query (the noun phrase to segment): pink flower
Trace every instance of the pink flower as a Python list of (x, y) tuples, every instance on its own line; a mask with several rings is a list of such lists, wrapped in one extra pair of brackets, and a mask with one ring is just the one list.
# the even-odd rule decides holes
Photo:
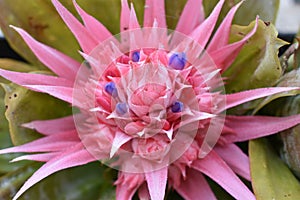
[(102, 24), (86, 13), (74, 2), (75, 6), (83, 21), (84, 26), (56, 0), (51, 1), (82, 47), (81, 53), (89, 65), (81, 64), (65, 55), (37, 41), (22, 29), (13, 27), (23, 38), (34, 53), (56, 76), (13, 72), (0, 69), (0, 75), (18, 84), (35, 91), (46, 93), (63, 100), (79, 108), (81, 112), (72, 116), (53, 120), (31, 122), (23, 126), (39, 131), (44, 137), (23, 145), (1, 150), (1, 154), (19, 152), (36, 153), (19, 157), (13, 161), (32, 160), (46, 162), (23, 186), (13, 199), (18, 198), (29, 188), (41, 180), (57, 171), (99, 160), (112, 167), (117, 167), (120, 171), (116, 183), (117, 200), (130, 199), (137, 191), (141, 199), (163, 200), (167, 183), (186, 199), (216, 199), (203, 175), (208, 176), (222, 187), (236, 199), (255, 199), (254, 195), (237, 176), (250, 180), (249, 162), (247, 157), (234, 143), (270, 135), (294, 126), (300, 123), (300, 115), (285, 117), (247, 116), (238, 116), (224, 115), (226, 110), (249, 101), (286, 91), (299, 90), (299, 88), (262, 88), (226, 95), (222, 89), (222, 78), (220, 74), (228, 68), (246, 42), (256, 31), (257, 25), (240, 41), (228, 45), (230, 28), (233, 17), (241, 2), (231, 9), (210, 41), (224, 1), (220, 1), (207, 19), (203, 18), (202, 0), (188, 0), (174, 32), (169, 34), (166, 25), (163, 0), (146, 0), (144, 28), (140, 28), (133, 6), (129, 7), (126, 0), (122, 0), (121, 25), (120, 40), (115, 39)]

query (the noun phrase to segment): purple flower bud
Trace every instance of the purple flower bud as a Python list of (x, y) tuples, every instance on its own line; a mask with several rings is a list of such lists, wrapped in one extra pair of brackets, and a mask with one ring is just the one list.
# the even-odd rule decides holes
[(114, 82), (110, 82), (106, 84), (105, 87), (105, 91), (109, 94), (114, 97), (117, 97), (118, 95), (117, 89)]
[(182, 53), (175, 53), (170, 57), (169, 62), (169, 66), (174, 69), (177, 70), (181, 70), (185, 67), (187, 59), (186, 61), (186, 55), (183, 51)]
[(183, 103), (179, 101), (176, 101), (171, 107), (172, 112), (175, 113), (181, 112), (183, 109)]

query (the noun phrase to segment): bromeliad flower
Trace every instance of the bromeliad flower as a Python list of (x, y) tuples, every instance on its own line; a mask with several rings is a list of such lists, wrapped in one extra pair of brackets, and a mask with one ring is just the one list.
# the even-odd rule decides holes
[(13, 161), (32, 160), (46, 162), (24, 185), (13, 199), (18, 198), (29, 188), (46, 177), (60, 170), (81, 165), (98, 160), (120, 171), (116, 184), (117, 199), (131, 199), (137, 191), (140, 199), (163, 200), (167, 184), (186, 199), (216, 199), (203, 175), (209, 177), (221, 186), (236, 199), (255, 199), (254, 195), (237, 176), (250, 180), (249, 163), (248, 158), (234, 143), (265, 136), (287, 129), (300, 123), (300, 115), (285, 117), (249, 116), (237, 116), (225, 115), (226, 110), (249, 101), (282, 92), (300, 89), (282, 87), (257, 89), (225, 95), (221, 74), (231, 65), (242, 47), (256, 31), (258, 18), (252, 31), (241, 40), (228, 45), (230, 28), (233, 17), (241, 2), (231, 9), (213, 36), (212, 34), (224, 1), (220, 1), (207, 19), (203, 19), (201, 0), (188, 0), (180, 18), (175, 31), (167, 30), (164, 9), (164, 1), (146, 0), (143, 29), (138, 23), (133, 5), (129, 8), (127, 1), (122, 0), (121, 23), (121, 33), (114, 38), (104, 26), (84, 11), (74, 2), (75, 7), (85, 24), (83, 25), (66, 9), (56, 0), (51, 1), (82, 47), (81, 55), (87, 60), (82, 65), (71, 58), (35, 40), (22, 29), (13, 27), (23, 38), (39, 60), (57, 75), (29, 74), (0, 70), (1, 76), (32, 90), (49, 94), (70, 103), (81, 111), (75, 111), (73, 116), (52, 120), (31, 122), (23, 126), (39, 131), (44, 137), (23, 145), (2, 150), (0, 154), (17, 152), (36, 153), (19, 157)]

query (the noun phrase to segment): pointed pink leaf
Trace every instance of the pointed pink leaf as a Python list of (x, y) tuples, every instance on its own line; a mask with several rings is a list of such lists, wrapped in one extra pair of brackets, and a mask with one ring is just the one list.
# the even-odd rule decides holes
[(150, 172), (145, 173), (146, 180), (148, 185), (148, 188), (150, 193), (151, 199), (159, 200), (163, 200), (164, 199), (167, 181), (168, 171), (168, 167), (165, 167), (156, 171)]
[(85, 53), (89, 53), (96, 47), (98, 43), (85, 27), (61, 4), (58, 0), (52, 0), (52, 2), (61, 17), (72, 32), (76, 38), (80, 45), (82, 49)]
[(44, 153), (40, 154), (26, 155), (18, 157), (12, 160), (11, 162), (16, 162), (24, 160), (28, 160), (42, 162), (47, 162), (55, 157), (59, 155), (60, 154), (56, 152), (54, 153)]
[(202, 0), (188, 0), (180, 17), (176, 27), (176, 31), (178, 31), (182, 33), (187, 35), (191, 33), (204, 19), (204, 10), (202, 4)]
[(187, 175), (186, 180), (185, 180), (181, 182), (179, 187), (175, 187), (175, 189), (184, 199), (188, 200), (192, 200), (199, 199), (200, 196), (202, 200), (203, 199), (212, 200), (216, 200), (216, 198), (213, 192), (207, 182), (203, 176), (200, 172), (190, 168), (187, 171)]
[(117, 151), (118, 151), (120, 147), (131, 139), (133, 138), (129, 136), (120, 131), (117, 131), (114, 138), (111, 151), (110, 154), (111, 159)]
[(95, 158), (91, 156), (89, 152), (85, 150), (83, 145), (81, 144), (80, 144), (70, 148), (66, 151), (60, 155), (54, 158), (45, 164), (30, 177), (25, 183), (14, 197), (13, 200), (17, 199), (27, 190), (38, 182), (52, 174), (58, 171), (69, 168), (77, 166), (83, 165), (96, 160)]
[(193, 39), (199, 43), (202, 48), (204, 48), (206, 45), (214, 29), (215, 25), (217, 21), (223, 5), (225, 0), (220, 0), (208, 18), (193, 31), (190, 35)]
[(122, 4), (121, 11), (120, 26), (120, 30), (121, 32), (125, 31), (129, 29), (130, 13), (130, 11), (127, 0), (121, 0), (121, 6)]
[(22, 29), (16, 27), (10, 26), (12, 27), (19, 33), (30, 48), (32, 51), (42, 63), (46, 65), (49, 69), (59, 76), (67, 79), (72, 81), (76, 79), (76, 74), (80, 67), (80, 63), (67, 56), (60, 52), (39, 42), (34, 39), (26, 32)]
[(70, 146), (80, 143), (80, 139), (79, 139), (76, 131), (70, 131), (72, 132), (67, 132), (48, 136), (40, 138), (31, 142), (18, 146), (12, 147), (5, 149), (0, 150), (0, 154), (13, 153), (25, 152), (29, 153), (38, 152), (51, 152), (60, 151), (69, 147)]
[(139, 22), (138, 22), (135, 10), (133, 4), (131, 3), (130, 17), (129, 22), (129, 29), (139, 29), (140, 27)]
[(57, 86), (36, 85), (22, 85), (25, 87), (34, 91), (42, 92), (45, 93), (50, 94), (50, 95), (67, 102), (72, 104), (79, 105), (74, 103), (76, 103), (77, 102), (73, 102), (73, 97), (72, 99), (73, 92), (73, 88), (69, 87)]
[(293, 90), (300, 90), (300, 88), (296, 87), (275, 87), (271, 88), (261, 88), (245, 91), (243, 91), (238, 93), (230, 94), (226, 95), (226, 105), (224, 109), (228, 109), (247, 102), (260, 98), (269, 96), (275, 94), (283, 92), (287, 92)]
[(39, 121), (35, 121), (28, 123), (22, 125), (23, 127), (31, 129), (34, 129), (40, 133), (47, 135), (57, 134), (63, 132), (74, 130), (74, 132), (76, 128), (74, 122), (73, 116), (67, 116), (69, 117), (58, 118), (60, 119), (47, 120)]
[(254, 27), (251, 32), (248, 33), (243, 39), (239, 41), (222, 47), (217, 50), (210, 53), (210, 55), (213, 59), (218, 68), (219, 68), (223, 71), (225, 71), (233, 62), (245, 43), (246, 43), (248, 39), (254, 35), (257, 29), (258, 25), (258, 17), (256, 20), (256, 23)]
[(107, 30), (105, 26), (92, 16), (88, 14), (79, 6), (75, 0), (73, 0), (73, 3), (77, 11), (80, 15), (82, 19), (84, 22), (86, 29), (89, 31), (90, 35), (94, 36), (95, 40), (99, 43), (113, 36), (112, 35), (108, 30)]
[(300, 124), (300, 114), (286, 117), (280, 117), (258, 116), (226, 116), (225, 126), (233, 130), (236, 134), (229, 134), (223, 135), (227, 141), (229, 143), (245, 141), (262, 137), (274, 134)]
[(150, 196), (147, 186), (147, 184), (143, 184), (139, 189), (138, 192), (138, 196), (140, 200), (150, 200)]
[(55, 85), (59, 86), (72, 87), (73, 83), (70, 81), (63, 78), (61, 78), (53, 76), (40, 74), (26, 73), (17, 72), (0, 69), (0, 76), (1, 76), (17, 84), (22, 85), (36, 85), (34, 84), (43, 85)]
[(203, 173), (209, 177), (217, 183), (236, 199), (240, 199), (255, 200), (255, 196), (253, 194), (247, 187), (237, 176), (225, 162), (213, 151), (211, 151), (207, 156), (200, 160), (195, 160), (192, 167), (197, 170)]
[(167, 28), (166, 21), (165, 11), (165, 7), (164, 4), (165, 4), (164, 0), (146, 0), (145, 4), (144, 19), (144, 27), (152, 27), (156, 19), (159, 28)]
[(118, 184), (116, 188), (116, 200), (128, 200), (132, 199), (133, 196), (137, 190), (136, 186), (135, 188), (128, 188), (128, 186), (124, 184)]
[(248, 156), (238, 147), (234, 144), (230, 144), (223, 146), (219, 145), (215, 146), (214, 149), (225, 162), (231, 167), (233, 171), (246, 179), (250, 181), (251, 178), (250, 173), (250, 165)]
[(238, 4), (231, 8), (231, 9), (226, 16), (219, 27), (210, 43), (209, 44), (207, 49), (208, 53), (210, 53), (228, 44), (231, 26), (232, 21), (236, 12), (241, 5), (244, 1), (242, 1), (238, 3)]

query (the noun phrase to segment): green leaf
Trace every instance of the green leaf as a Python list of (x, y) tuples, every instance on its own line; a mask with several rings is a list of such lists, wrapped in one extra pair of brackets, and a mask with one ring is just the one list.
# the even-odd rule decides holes
[(65, 170), (56, 173), (48, 177), (31, 188), (20, 198), (20, 200), (33, 199), (66, 200), (64, 199), (73, 200), (80, 200), (84, 199), (91, 200), (100, 199), (111, 200), (115, 199), (115, 193), (113, 185), (113, 174), (111, 170), (101, 166), (99, 162), (95, 162), (86, 165)]
[[(281, 139), (283, 143), (283, 147), (281, 152), (281, 156), (298, 178), (300, 178), (300, 153), (299, 155), (300, 149), (300, 125), (297, 126), (291, 129), (285, 131), (280, 134)], [(298, 102), (299, 104), (299, 101), (300, 97), (299, 95)]]
[(1, 184), (0, 191), (0, 199), (11, 199), (28, 178), (37, 170), (40, 165), (41, 164), (35, 163), (37, 164), (25, 166), (15, 171), (13, 171), (5, 175), (0, 177), (0, 186)]
[(56, 118), (64, 116), (71, 113), (71, 107), (66, 103), (57, 99), (46, 94), (34, 92), (21, 87), (14, 84), (2, 84), (3, 87), (6, 93), (5, 98), (5, 106), (7, 107), (5, 115), (9, 123), (9, 128), (11, 136), (12, 141), (14, 145), (18, 145), (26, 143), (41, 136), (34, 131), (22, 127), (22, 124), (35, 120), (39, 120)]
[(78, 53), (79, 47), (74, 37), (60, 18), (55, 9), (52, 5), (50, 0), (26, 0), (25, 4), (23, 0), (0, 0), (0, 25), (2, 30), (13, 49), (30, 62), (37, 65), (42, 69), (45, 69), (33, 54), (21, 38), (9, 25), (19, 26), (29, 32), (34, 38), (63, 52), (70, 56), (79, 60), (81, 59)]
[[(233, 23), (236, 24), (243, 25), (247, 25), (256, 18), (257, 15), (259, 15), (261, 20), (275, 24), (277, 13), (278, 13), (279, 5), (280, 0), (247, 0), (249, 1), (245, 1), (235, 15)], [(241, 1), (239, 0), (226, 0), (221, 12), (219, 22), (225, 17), (230, 8), (236, 4)], [(219, 0), (203, 0), (204, 9), (205, 11), (205, 15), (208, 16), (211, 12)]]
[(234, 23), (242, 25), (247, 25), (258, 15), (263, 21), (268, 22), (275, 24), (278, 11), (279, 7), (280, 0), (249, 0), (244, 2), (240, 9), (238, 10), (234, 19)]
[(300, 199), (300, 184), (294, 176), (289, 169), (283, 162), (276, 154), (266, 139), (261, 139), (257, 140), (250, 141), (249, 148), (250, 164), (251, 168), (252, 182), (253, 187), (257, 200), (276, 199), (280, 200), (287, 199)]
[[(0, 89), (0, 149), (7, 148), (5, 147), (10, 147), (12, 144), (10, 138), (9, 132), (8, 123), (5, 117), (5, 112), (4, 97), (4, 91), (1, 87)], [(16, 170), (28, 163), (27, 161), (24, 161), (16, 163), (10, 163), (9, 161), (16, 157), (17, 154), (6, 154), (4, 155), (0, 155), (0, 176), (3, 174)]]
[[(258, 29), (254, 36), (250, 38), (244, 46), (236, 59), (229, 69), (225, 71), (224, 76), (228, 78), (226, 86), (226, 92), (231, 93), (254, 88), (265, 87), (271, 86), (275, 84), (281, 76), (282, 72), (281, 66), (278, 57), (278, 48), (286, 43), (281, 40), (277, 38), (277, 31), (273, 25), (259, 20)], [(255, 22), (253, 22), (248, 26), (243, 26), (233, 25), (231, 32), (230, 42), (234, 42), (243, 38), (254, 26)]]

